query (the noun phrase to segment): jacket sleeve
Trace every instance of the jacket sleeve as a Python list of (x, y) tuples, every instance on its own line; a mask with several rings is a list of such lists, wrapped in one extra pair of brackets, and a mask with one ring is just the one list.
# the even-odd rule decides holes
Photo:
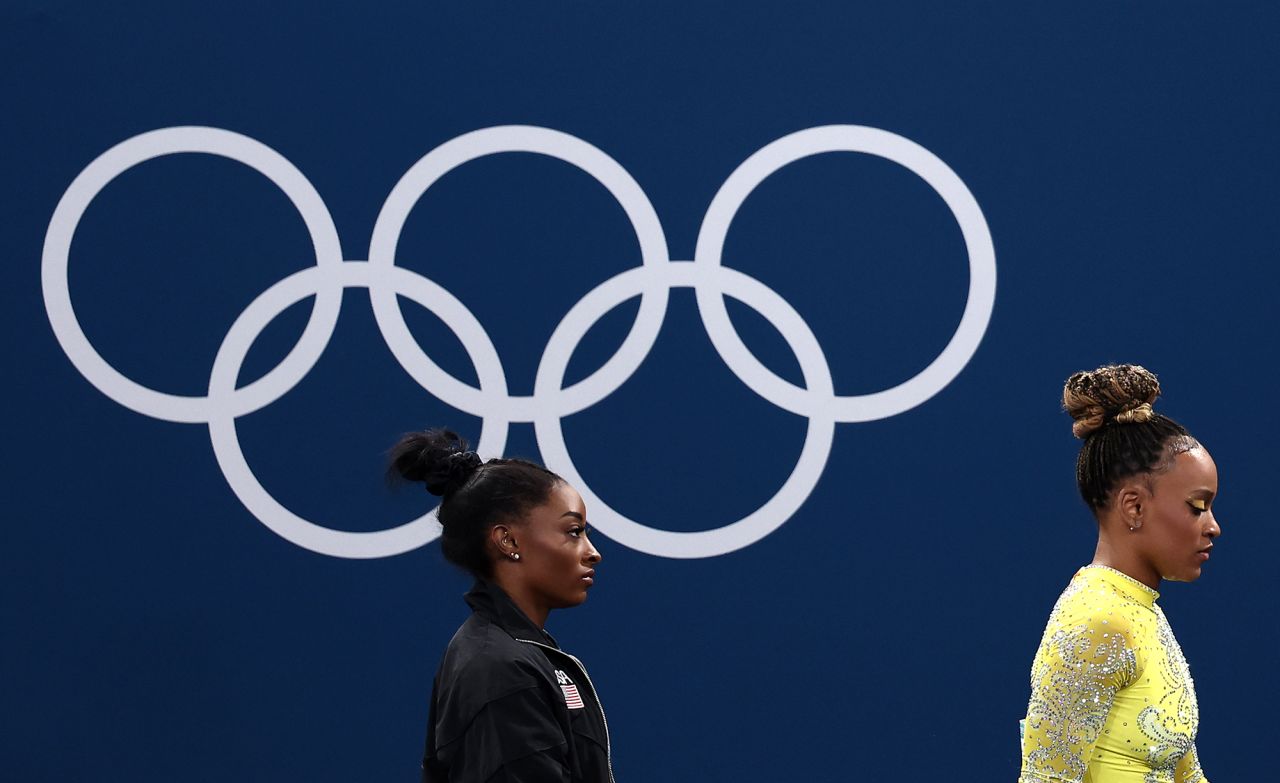
[(569, 783), (571, 777), (568, 768), (553, 754), (539, 752), (506, 764), (485, 782), (488, 783)]
[(1084, 778), (1098, 738), (1112, 707), (1117, 691), (1131, 683), (1137, 675), (1136, 653), (1126, 628), (1119, 623), (1094, 617), (1080, 617), (1071, 619), (1046, 633), (1032, 668), (1031, 693), (1022, 745), (1022, 769), (1019, 783), (1080, 783)]
[(462, 734), (437, 752), (438, 761), (448, 767), (448, 783), (567, 783), (570, 779), (568, 741), (554, 709), (541, 688), (533, 685), (489, 702), (478, 712)]

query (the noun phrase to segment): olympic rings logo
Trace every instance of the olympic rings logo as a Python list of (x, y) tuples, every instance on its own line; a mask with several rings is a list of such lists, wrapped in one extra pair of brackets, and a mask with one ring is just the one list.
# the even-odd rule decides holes
[[(994, 305), (996, 270), (993, 240), (979, 205), (959, 177), (940, 159), (916, 143), (884, 130), (837, 124), (798, 131), (766, 145), (737, 167), (714, 196), (700, 228), (693, 261), (671, 260), (660, 220), (639, 184), (609, 155), (573, 135), (537, 126), (497, 126), (469, 132), (444, 143), (421, 158), (394, 187), (376, 219), (367, 260), (344, 260), (337, 230), (322, 198), (302, 173), (280, 154), (252, 138), (213, 127), (174, 127), (143, 133), (116, 145), (89, 164), (71, 183), (52, 215), (41, 259), (45, 307), (57, 339), (74, 366), (101, 392), (126, 408), (161, 420), (207, 424), (220, 470), (243, 505), (272, 531), (303, 548), (335, 557), (372, 558), (397, 555), (427, 544), (440, 534), (432, 512), (393, 528), (372, 532), (349, 532), (323, 527), (292, 513), (267, 492), (248, 465), (237, 438), (236, 419), (271, 404), (299, 383), (316, 363), (336, 328), (344, 288), (368, 288), (375, 319), (393, 355), (415, 381), (445, 404), (483, 419), (477, 450), (486, 457), (502, 454), (511, 422), (532, 422), (544, 462), (576, 487), (592, 509), (594, 525), (613, 540), (646, 553), (673, 558), (712, 557), (752, 545), (785, 523), (808, 497), (825, 467), (837, 422), (864, 422), (895, 416), (925, 402), (961, 373), (983, 339)], [(913, 171), (939, 194), (957, 219), (968, 252), (970, 284), (962, 319), (946, 347), (923, 371), (897, 386), (865, 395), (837, 395), (823, 349), (799, 313), (765, 284), (721, 264), (725, 238), (737, 210), (758, 184), (788, 163), (825, 152), (856, 152), (880, 156)], [(147, 160), (178, 153), (201, 153), (228, 158), (253, 168), (276, 184), (297, 208), (311, 236), (317, 263), (280, 281), (258, 296), (236, 319), (217, 350), (206, 396), (181, 396), (154, 390), (124, 376), (99, 356), (78, 323), (68, 288), (68, 257), (74, 233), (89, 204), (114, 177)], [(502, 152), (533, 152), (572, 164), (602, 183), (625, 210), (640, 245), (643, 263), (598, 285), (571, 308), (554, 331), (539, 362), (532, 396), (509, 395), (501, 360), (484, 328), (462, 302), (430, 279), (395, 265), (397, 242), (410, 211), (427, 190), (446, 173), (474, 159)], [(777, 406), (808, 419), (806, 439), (792, 473), (771, 500), (745, 518), (711, 531), (679, 532), (653, 528), (617, 512), (591, 490), (575, 466), (562, 432), (561, 419), (603, 401), (631, 377), (653, 346), (663, 322), (671, 288), (692, 287), (709, 339), (734, 374), (753, 391)], [(477, 370), (478, 388), (461, 381), (441, 369), (411, 336), (396, 298), (403, 296), (430, 310), (456, 334)], [(636, 319), (617, 353), (589, 376), (565, 389), (562, 384), (571, 354), (590, 328), (611, 309), (638, 295), (641, 301)], [(724, 299), (726, 294), (755, 309), (784, 337), (802, 369), (803, 388), (780, 378), (753, 356), (730, 322)], [(303, 334), (281, 363), (257, 380), (237, 389), (237, 377), (251, 345), (272, 319), (297, 302), (314, 295), (314, 305)]]

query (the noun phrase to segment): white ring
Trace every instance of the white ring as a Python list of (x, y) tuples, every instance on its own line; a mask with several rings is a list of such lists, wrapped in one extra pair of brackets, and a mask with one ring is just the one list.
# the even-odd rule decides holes
[[(98, 354), (79, 325), (71, 301), (68, 280), (68, 258), (74, 233), (89, 204), (111, 180), (130, 168), (153, 158), (176, 153), (205, 153), (228, 158), (254, 169), (277, 185), (299, 211), (310, 233), (318, 266), (340, 265), (343, 259), (338, 234), (324, 202), (304, 175), (280, 154), (256, 140), (226, 130), (202, 127), (175, 127), (143, 133), (114, 146), (89, 164), (73, 181), (55, 209), (46, 236), (42, 261), (42, 285), (46, 308), (54, 333), (67, 356), (89, 382), (120, 405), (154, 418), (183, 423), (205, 423), (215, 413), (208, 398), (170, 394), (150, 389), (124, 376)], [(236, 393), (233, 407), (238, 416), (272, 403), (295, 385), (309, 372), (326, 346), (338, 319), (341, 306), (341, 288), (318, 291), (312, 312), (300, 340), (277, 367)]]
[[(578, 490), (589, 507), (593, 525), (612, 539), (645, 553), (673, 558), (697, 558), (721, 555), (753, 544), (781, 526), (799, 509), (819, 480), (833, 442), (835, 421), (826, 408), (814, 406), (800, 458), (786, 482), (768, 502), (747, 517), (716, 529), (693, 532), (662, 530), (641, 524), (616, 511), (590, 489), (570, 457), (561, 426), (562, 417), (555, 412), (538, 415), (534, 426), (545, 463)], [(808, 391), (820, 399), (832, 399), (832, 378), (815, 336), (787, 301), (755, 279), (729, 268), (701, 268), (689, 262), (673, 262), (664, 268), (631, 270), (599, 286), (576, 304), (553, 335), (538, 374), (539, 387), (559, 388), (572, 349), (558, 346), (557, 341), (576, 344), (600, 318), (618, 304), (649, 288), (646, 278), (662, 278), (669, 287), (715, 288), (718, 295), (727, 294), (755, 309), (784, 337), (799, 361)], [(535, 388), (535, 397), (546, 389)]]
[(815, 154), (840, 151), (868, 153), (896, 162), (922, 178), (942, 197), (960, 226), (969, 257), (970, 283), (965, 310), (957, 330), (943, 351), (920, 373), (895, 387), (870, 394), (838, 396), (832, 401), (823, 400), (777, 376), (751, 353), (733, 327), (722, 298), (711, 288), (699, 287), (696, 292), (697, 303), (712, 342), (738, 378), (759, 395), (788, 410), (803, 415), (813, 415), (816, 406), (832, 405), (837, 422), (866, 422), (889, 417), (917, 407), (945, 387), (962, 371), (980, 344), (993, 311), (996, 281), (994, 246), (985, 218), (971, 192), (946, 164), (919, 144), (883, 130), (851, 124), (810, 128), (780, 138), (753, 154), (730, 175), (711, 203), (700, 230), (695, 253), (695, 263), (719, 267), (726, 235), (735, 214), (750, 193), (766, 178), (789, 163)]
[[(488, 155), (506, 152), (529, 152), (547, 156), (572, 164), (594, 178), (612, 194), (629, 218), (639, 242), (644, 266), (659, 266), (667, 263), (667, 248), (660, 221), (640, 186), (618, 163), (597, 148), (576, 137), (551, 129), (529, 126), (499, 126), (466, 133), (439, 146), (420, 159), (398, 182), (380, 210), (371, 238), (369, 260), (373, 266), (394, 266), (398, 241), (409, 213), (427, 190), (444, 175), (463, 164)], [(498, 401), (449, 375), (424, 353), (410, 333), (391, 290), (375, 288), (370, 290), (375, 317), (396, 359), (418, 383), (447, 404), (476, 416)], [(596, 371), (564, 394), (580, 410), (608, 396), (633, 373), (656, 339), (665, 314), (668, 292), (665, 288), (645, 291), (635, 323), (614, 356)], [(515, 420), (530, 419), (535, 404), (532, 400), (518, 398)], [(536, 400), (536, 406), (560, 405), (545, 396)]]
[[(249, 348), (267, 325), (290, 306), (322, 290), (369, 286), (373, 281), (428, 308), (453, 331), (471, 356), (497, 355), (470, 312), (443, 289), (406, 269), (373, 270), (364, 262), (349, 261), (334, 267), (311, 267), (287, 277), (257, 297), (236, 320), (219, 348), (210, 377), (209, 395), (214, 413), (208, 423), (215, 456), (230, 486), (245, 507), (275, 533), (301, 547), (326, 555), (350, 558), (374, 558), (391, 556), (415, 549), (435, 539), (440, 533), (432, 511), (397, 527), (371, 532), (340, 531), (308, 521), (283, 506), (262, 486), (247, 463), (238, 440), (235, 422), (238, 415), (222, 404), (235, 394), (235, 383)], [(509, 422), (499, 416), (486, 416), (483, 420), (477, 451), (488, 456), (499, 456), (504, 448)], [(481, 374), (482, 386), (494, 379)]]

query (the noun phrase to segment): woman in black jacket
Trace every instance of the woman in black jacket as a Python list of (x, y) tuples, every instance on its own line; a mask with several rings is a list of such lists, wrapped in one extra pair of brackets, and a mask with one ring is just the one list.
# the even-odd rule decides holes
[(613, 783), (607, 726), (596, 691), (579, 660), (563, 651), (543, 628), (550, 610), (584, 603), (601, 556), (587, 538), (585, 506), (579, 494), (557, 475), (536, 464), (521, 459), (481, 459), (455, 434), (444, 429), (406, 435), (392, 450), (391, 473), (405, 479), (423, 482), (429, 492), (442, 498), (437, 513), (444, 556), (477, 578), (466, 600), (474, 612), (449, 643), (434, 682), (422, 769), (423, 783)]

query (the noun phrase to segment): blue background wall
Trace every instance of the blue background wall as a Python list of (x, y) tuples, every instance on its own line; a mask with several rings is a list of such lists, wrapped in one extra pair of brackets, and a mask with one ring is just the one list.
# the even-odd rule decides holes
[[(316, 554), (270, 532), (235, 498), (215, 460), (207, 427), (141, 416), (102, 395), (76, 370), (56, 341), (41, 296), (41, 251), (54, 208), (72, 181), (101, 152), (138, 133), (181, 124), (223, 127), (270, 145), (305, 174), (328, 205), (348, 260), (365, 259), (373, 223), (391, 187), (425, 153), (464, 132), (504, 123), (550, 126), (600, 147), (636, 179), (659, 215), (673, 260), (690, 259), (707, 205), (737, 164), (774, 139), (819, 124), (863, 124), (907, 137), (947, 162), (978, 200), (993, 236), (1000, 279), (993, 316), (977, 354), (940, 394), (901, 415), (837, 428), (822, 479), (799, 511), (763, 541), (715, 558), (675, 559), (644, 554), (597, 534), (605, 559), (588, 605), (553, 615), (549, 628), (588, 664), (607, 705), (619, 780), (1014, 780), (1029, 664), (1053, 598), (1092, 551), (1092, 522), (1075, 495), (1069, 420), (1056, 407), (1065, 375), (1109, 361), (1137, 361), (1159, 372), (1167, 392), (1161, 409), (1185, 422), (1211, 449), (1221, 472), (1222, 541), (1200, 584), (1167, 586), (1162, 601), (1194, 669), (1202, 707), (1201, 758), (1214, 781), (1265, 778), (1277, 687), (1274, 565), (1280, 535), (1272, 521), (1277, 257), (1277, 13), (1265, 3), (818, 3), (311, 4), (9, 3), (0, 18), (4, 367), (6, 513), (0, 529), (4, 765), (13, 780), (414, 780), (437, 656), (465, 614), (466, 578), (441, 562), (437, 543), (394, 557), (354, 560)], [(956, 222), (935, 192), (904, 168), (872, 156), (840, 152), (804, 159), (771, 176), (748, 198), (729, 231), (723, 264), (758, 278), (792, 305), (818, 337), (841, 395), (883, 390), (920, 372), (950, 339), (964, 307), (968, 261)], [(75, 231), (69, 285), (81, 326), (101, 355), (130, 379), (175, 394), (202, 395), (225, 332), (256, 295), (315, 260), (302, 220), (276, 187), (243, 165), (206, 155), (173, 155), (134, 167), (104, 188)], [(563, 421), (570, 452), (592, 490), (627, 516), (670, 531), (710, 530), (748, 515), (782, 486), (804, 444), (806, 420), (759, 398), (730, 372), (705, 335), (690, 288), (674, 290), (656, 344), (635, 375), (600, 403)], [(514, 153), (484, 158), (446, 175), (413, 209), (396, 258), (462, 299), (493, 339), (513, 394), (527, 395), (552, 329), (590, 289), (641, 261), (635, 235), (616, 202), (588, 175), (550, 158)], [(481, 420), (445, 405), (413, 382), (384, 346), (364, 290), (349, 289), (326, 353), (289, 394), (236, 422), (249, 466), (289, 510), (338, 530), (374, 531), (408, 521), (431, 507), (421, 492), (386, 490), (381, 454), (401, 431), (445, 422), (476, 438)], [(787, 343), (755, 312), (731, 301), (729, 311), (751, 349), (783, 378), (803, 382)], [(277, 318), (249, 352), (242, 383), (269, 371), (298, 339), (311, 305), (304, 301)], [(467, 353), (427, 309), (401, 302), (415, 337), (446, 370), (475, 383)], [(637, 312), (634, 299), (606, 316), (574, 354), (568, 377), (583, 379), (612, 355)], [(507, 453), (540, 456), (532, 425), (512, 424)]]

